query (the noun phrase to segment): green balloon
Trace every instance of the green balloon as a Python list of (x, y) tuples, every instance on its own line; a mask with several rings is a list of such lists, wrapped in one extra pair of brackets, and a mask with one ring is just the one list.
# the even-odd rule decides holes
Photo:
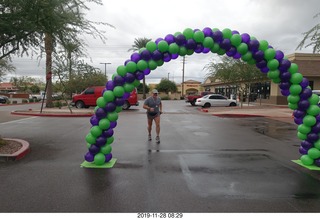
[(293, 104), (294, 103), (289, 103), (288, 106), (289, 109), (294, 110), (298, 109), (298, 104), (297, 103)]
[(213, 39), (210, 37), (205, 37), (203, 42), (203, 46), (206, 48), (212, 49), (211, 48), (213, 47), (214, 43)]
[(289, 90), (292, 95), (299, 95), (301, 93), (302, 89), (303, 88), (299, 85), (296, 85), (294, 84), (290, 86)]
[(96, 113), (96, 111), (101, 107), (97, 106), (94, 108), (94, 113)]
[(211, 49), (212, 54), (213, 53), (217, 53), (220, 49), (220, 47), (218, 43), (214, 43), (213, 47)]
[(299, 132), (297, 134), (298, 139), (302, 140), (306, 140), (307, 139), (307, 135)]
[(121, 65), (122, 66), (118, 66), (117, 69), (117, 74), (123, 77), (124, 77), (127, 72), (127, 70), (125, 66)]
[(289, 71), (292, 75), (293, 74), (298, 72), (298, 65), (294, 63), (291, 63), (290, 68), (289, 66)]
[(138, 87), (140, 85), (140, 81), (136, 79), (135, 79), (133, 83), (132, 84), (136, 87)]
[(196, 31), (194, 34), (193, 39), (198, 43), (202, 43), (204, 40), (204, 33), (201, 31)]
[(308, 156), (312, 159), (318, 159), (320, 156), (320, 151), (316, 148), (310, 148), (308, 151)]
[(221, 48), (217, 51), (218, 56), (219, 55), (224, 55), (226, 52), (226, 50)]
[(289, 103), (296, 104), (299, 102), (300, 98), (300, 96), (296, 95), (289, 95), (287, 98), (287, 100)]
[(96, 101), (97, 106), (101, 107), (102, 108), (106, 106), (106, 102), (104, 98), (105, 97), (99, 97)]
[(111, 145), (114, 141), (114, 137), (112, 136), (108, 138), (107, 139), (107, 143), (105, 143)]
[(131, 61), (130, 61), (126, 64), (126, 68), (127, 72), (132, 73), (133, 73), (137, 70), (137, 66), (135, 62)]
[(107, 115), (107, 119), (112, 122), (116, 121), (118, 118), (118, 113), (114, 111), (115, 112), (109, 112)]
[(194, 52), (194, 50), (190, 49), (187, 50), (187, 55), (189, 55), (189, 56), (193, 54)]
[(179, 50), (179, 46), (175, 43), (171, 43), (169, 46), (169, 53), (174, 54), (178, 54)]
[(314, 160), (307, 155), (302, 155), (300, 158), (301, 162), (305, 165), (307, 166), (311, 166), (314, 162)]
[(274, 82), (272, 83), (278, 84), (282, 81), (281, 80), (280, 78), (275, 78), (271, 80)]
[(148, 63), (144, 60), (139, 60), (137, 64), (137, 69), (141, 71), (142, 71), (148, 68)]
[(320, 97), (318, 95), (314, 94), (313, 93), (309, 99), (308, 97), (308, 99), (310, 103), (310, 105), (317, 105), (319, 103), (319, 99)]
[(272, 58), (273, 60), (276, 54), (276, 51), (274, 49), (270, 48), (269, 48), (265, 50), (264, 53), (264, 58), (268, 61), (272, 60)]
[(259, 42), (259, 50), (265, 51), (266, 50), (267, 50), (269, 45), (267, 41), (266, 40), (262, 40), (260, 41)]
[(315, 148), (320, 149), (320, 139), (318, 140), (315, 142), (314, 141), (314, 146)]
[(237, 47), (241, 44), (242, 40), (241, 36), (239, 34), (235, 34), (231, 36), (230, 40), (232, 45), (236, 47)]
[(301, 83), (303, 79), (303, 75), (300, 73), (293, 73), (291, 76), (290, 82), (293, 84), (299, 84)]
[(87, 143), (87, 148), (89, 149), (91, 146), (91, 144)]
[(103, 93), (103, 97), (107, 103), (110, 102), (112, 102), (115, 98), (113, 91), (109, 90), (108, 90)]
[(219, 31), (219, 28), (212, 28), (213, 33), (214, 32)]
[(307, 112), (309, 115), (316, 116), (319, 114), (320, 114), (320, 107), (317, 105), (310, 105), (308, 109), (307, 108)]
[(274, 71), (272, 70), (277, 70), (277, 69), (279, 66), (279, 61), (275, 59), (272, 59), (267, 62), (267, 66), (270, 70)]
[(251, 59), (246, 62), (250, 65), (252, 65), (256, 64), (256, 60), (252, 58), (253, 59)]
[(100, 129), (105, 130), (109, 128), (110, 126), (110, 121), (108, 119), (104, 118), (105, 119), (102, 119), (99, 121), (99, 125), (98, 125)]
[(248, 45), (246, 43), (242, 43), (237, 47), (237, 51), (242, 55), (243, 55), (248, 52)]
[(158, 44), (158, 48), (160, 52), (164, 53), (164, 52), (168, 51), (169, 46), (167, 42), (163, 40), (161, 40)]
[(267, 77), (271, 79), (276, 79), (280, 77), (280, 71), (278, 70), (271, 70), (273, 71), (270, 71), (267, 73)]
[(190, 28), (186, 28), (183, 32), (183, 34), (187, 40), (190, 39), (192, 39), (194, 35), (194, 31)]
[(121, 106), (117, 106), (115, 110), (115, 112), (119, 113), (123, 110)]
[(87, 143), (91, 145), (91, 144), (95, 144), (96, 142), (96, 137), (95, 137), (90, 133), (86, 135), (86, 139), (85, 137)]
[(90, 129), (90, 133), (93, 135), (91, 136), (98, 137), (102, 134), (102, 129), (98, 126), (94, 126)]
[(135, 88), (133, 84), (131, 83), (126, 83), (123, 85), (125, 92), (127, 92), (131, 93), (134, 89)]
[(304, 124), (300, 124), (298, 127), (298, 132), (306, 135), (311, 132), (311, 127)]
[(94, 163), (99, 166), (103, 165), (105, 162), (105, 156), (104, 154), (99, 152), (100, 153), (97, 153), (94, 157)]
[(149, 41), (146, 45), (146, 49), (151, 52), (154, 52), (157, 48), (157, 46), (155, 42), (151, 41)]
[(100, 152), (106, 155), (107, 154), (111, 153), (112, 149), (113, 148), (109, 145), (107, 144), (105, 145), (100, 148)]
[(310, 127), (314, 126), (316, 123), (316, 119), (315, 117), (310, 115), (306, 115), (303, 119), (303, 124)]
[(115, 97), (122, 97), (124, 95), (125, 91), (123, 87), (121, 86), (116, 86), (115, 88), (114, 86), (113, 92)]
[(149, 59), (148, 64), (150, 70), (155, 70), (156, 69), (158, 65), (157, 65), (156, 61), (152, 60), (150, 60)]
[(161, 59), (156, 61), (157, 65), (158, 66), (162, 66), (164, 63), (165, 62)]
[(230, 39), (232, 35), (232, 31), (228, 28), (226, 28), (222, 30), (223, 38), (226, 39)]
[(185, 48), (187, 47), (181, 46), (178, 54), (181, 56), (185, 56), (187, 53), (187, 49)]
[(180, 32), (177, 32), (173, 35), (176, 37), (179, 35), (184, 35)]
[(246, 62), (250, 61), (252, 58), (252, 54), (249, 50), (248, 52), (243, 55), (242, 55), (241, 59)]

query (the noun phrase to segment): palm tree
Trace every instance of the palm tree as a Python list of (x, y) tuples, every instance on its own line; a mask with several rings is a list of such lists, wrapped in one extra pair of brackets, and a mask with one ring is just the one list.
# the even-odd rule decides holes
[[(128, 52), (131, 51), (139, 51), (140, 49), (145, 48), (147, 43), (152, 40), (147, 38), (143, 37), (145, 38), (135, 38), (134, 43), (130, 49), (129, 48)], [(146, 88), (145, 81), (145, 76), (143, 79), (143, 99), (146, 99), (146, 91), (145, 86)]]

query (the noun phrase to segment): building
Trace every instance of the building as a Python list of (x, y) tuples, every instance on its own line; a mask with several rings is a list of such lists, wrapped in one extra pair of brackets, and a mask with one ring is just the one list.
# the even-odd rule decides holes
[[(306, 78), (309, 80), (309, 84), (312, 90), (320, 90), (320, 54), (295, 53), (286, 56), (292, 63), (296, 63), (299, 67), (298, 71)], [(288, 105), (287, 97), (283, 96), (280, 91), (279, 85), (274, 83), (269, 80), (262, 82), (252, 82), (250, 85), (250, 101), (256, 101), (258, 100), (264, 103), (274, 104), (281, 105)], [(231, 84), (227, 84), (220, 81), (215, 81), (211, 78), (207, 78), (202, 85), (203, 89), (207, 91), (211, 91), (225, 95), (229, 97), (236, 94), (237, 87)], [(239, 97), (236, 98), (239, 99)]]
[(2, 93), (17, 92), (19, 89), (11, 83), (5, 82), (1, 83), (0, 84), (0, 92)]

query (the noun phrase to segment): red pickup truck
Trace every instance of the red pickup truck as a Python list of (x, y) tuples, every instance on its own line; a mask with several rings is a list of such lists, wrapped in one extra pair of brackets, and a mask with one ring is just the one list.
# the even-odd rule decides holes
[(207, 91), (205, 92), (201, 92), (200, 95), (189, 95), (185, 96), (185, 101), (190, 103), (192, 106), (195, 106), (195, 101), (196, 103), (197, 98), (200, 98), (204, 96), (209, 94), (213, 94), (215, 92), (211, 92)]

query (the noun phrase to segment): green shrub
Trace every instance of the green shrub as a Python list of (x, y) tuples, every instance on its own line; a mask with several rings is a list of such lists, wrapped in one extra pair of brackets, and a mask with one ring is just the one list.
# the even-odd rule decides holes
[(22, 99), (22, 103), (28, 103), (28, 100), (26, 99)]

